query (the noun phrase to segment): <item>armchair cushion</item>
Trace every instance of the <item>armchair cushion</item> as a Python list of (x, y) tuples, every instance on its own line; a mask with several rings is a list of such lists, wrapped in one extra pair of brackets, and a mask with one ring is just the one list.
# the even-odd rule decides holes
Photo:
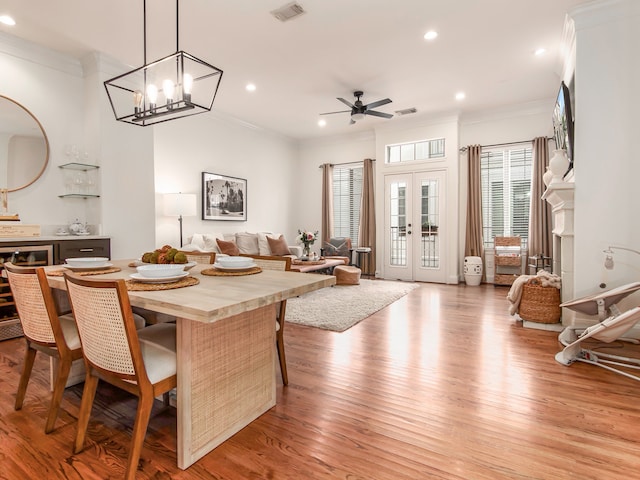
[(269, 236), (265, 236), (268, 243), (270, 251), (270, 255), (279, 256), (292, 255), (286, 241), (283, 235), (281, 235), (277, 238), (273, 238)]
[(222, 240), (216, 239), (217, 244), (221, 252), (221, 253), (232, 256), (236, 256), (240, 254), (240, 251), (238, 247), (235, 243)]

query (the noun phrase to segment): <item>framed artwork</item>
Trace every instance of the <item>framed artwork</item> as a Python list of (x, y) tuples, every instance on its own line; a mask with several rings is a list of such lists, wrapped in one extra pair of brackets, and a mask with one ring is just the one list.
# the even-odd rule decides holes
[(247, 180), (234, 177), (206, 172), (202, 172), (202, 220), (209, 220), (242, 221), (247, 221)]

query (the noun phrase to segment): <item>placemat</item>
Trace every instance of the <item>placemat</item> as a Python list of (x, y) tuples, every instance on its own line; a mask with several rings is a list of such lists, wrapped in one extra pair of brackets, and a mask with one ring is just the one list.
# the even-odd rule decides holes
[(81, 276), (94, 275), (106, 274), (111, 273), (115, 273), (121, 271), (121, 268), (117, 267), (110, 267), (110, 268), (98, 270), (81, 271), (77, 271), (73, 272), (72, 270), (64, 268), (57, 270), (53, 270), (47, 271), (47, 276), (63, 276), (64, 272), (67, 271)]
[(322, 259), (314, 261), (294, 259), (293, 261), (292, 259), (292, 264), (297, 265), (320, 265), (326, 263), (326, 259)]
[(127, 290), (132, 291), (154, 291), (174, 289), (196, 285), (200, 283), (198, 279), (192, 276), (188, 276), (175, 282), (167, 283), (145, 283), (132, 280), (125, 280)]
[(202, 270), (200, 273), (204, 275), (213, 276), (240, 276), (256, 274), (262, 271), (261, 267), (256, 266), (244, 271), (222, 271), (215, 268), (214, 267)]

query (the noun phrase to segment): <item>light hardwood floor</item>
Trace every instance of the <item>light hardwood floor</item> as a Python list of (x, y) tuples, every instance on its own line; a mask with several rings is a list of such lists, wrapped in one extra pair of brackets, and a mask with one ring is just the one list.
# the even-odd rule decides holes
[[(278, 405), (184, 472), (176, 468), (175, 412), (156, 404), (142, 453), (138, 479), (465, 479), (589, 479), (608, 480), (640, 478), (640, 383), (582, 363), (564, 367), (553, 360), (559, 348), (556, 333), (526, 329), (507, 314), (506, 289), (485, 285), (477, 287), (426, 284), (342, 334), (288, 324), (285, 334), (290, 385), (278, 385)], [(23, 355), (22, 339), (0, 342), (0, 479), (101, 479), (122, 477), (133, 423), (134, 399), (101, 383), (84, 453), (72, 454), (81, 389), (75, 386), (66, 391), (56, 430), (48, 436), (43, 431), (49, 399), (47, 363), (42, 359), (37, 362), (22, 412), (12, 409)]]

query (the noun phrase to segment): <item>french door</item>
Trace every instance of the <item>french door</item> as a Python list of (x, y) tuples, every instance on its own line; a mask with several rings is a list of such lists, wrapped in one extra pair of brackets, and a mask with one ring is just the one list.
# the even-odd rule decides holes
[(446, 245), (443, 239), (446, 231), (445, 198), (446, 172), (442, 170), (436, 170), (389, 175), (385, 176), (385, 211), (384, 274), (385, 278), (427, 282), (446, 283), (445, 253)]

